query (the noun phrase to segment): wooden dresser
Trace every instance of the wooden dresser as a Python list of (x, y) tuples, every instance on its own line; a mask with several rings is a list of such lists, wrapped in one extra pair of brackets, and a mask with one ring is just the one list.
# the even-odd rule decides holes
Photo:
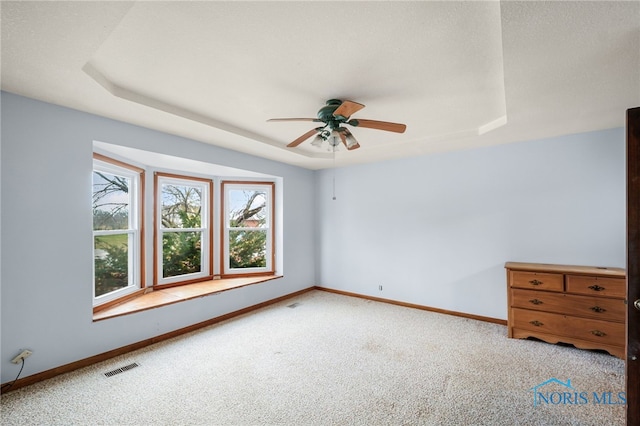
[(505, 266), (507, 273), (508, 297), (508, 337), (513, 338), (521, 338), (534, 337), (550, 343), (564, 342), (583, 349), (602, 349), (620, 358), (625, 359), (626, 278), (625, 269), (526, 263), (507, 262)]

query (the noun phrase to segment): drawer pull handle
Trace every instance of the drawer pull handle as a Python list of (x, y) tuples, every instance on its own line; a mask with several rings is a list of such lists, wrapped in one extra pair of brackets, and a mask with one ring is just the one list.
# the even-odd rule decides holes
[(594, 291), (600, 292), (599, 291), (605, 290), (605, 288), (598, 285), (591, 285), (593, 286), (589, 286), (588, 288)]
[(539, 305), (544, 303), (543, 302), (537, 299), (531, 299), (533, 300), (529, 300), (529, 302), (535, 305)]
[(544, 324), (536, 320), (533, 321), (530, 321), (531, 324), (537, 327), (541, 326)]
[(537, 286), (543, 284), (543, 282), (535, 279), (530, 281), (529, 282), (529, 283), (535, 286)]
[(603, 332), (598, 330), (592, 330), (591, 333), (596, 336), (601, 337), (607, 336), (605, 335), (607, 334)]
[(598, 306), (594, 306), (590, 308), (589, 309), (597, 313), (605, 312), (607, 310)]

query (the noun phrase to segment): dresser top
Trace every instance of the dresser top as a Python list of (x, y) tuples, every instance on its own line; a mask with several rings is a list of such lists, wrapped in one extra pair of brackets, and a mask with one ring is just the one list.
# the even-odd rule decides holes
[(565, 265), (532, 263), (513, 262), (505, 262), (505, 268), (511, 270), (516, 270), (542, 272), (588, 275), (594, 275), (625, 278), (626, 272), (624, 268), (606, 267), (587, 266)]

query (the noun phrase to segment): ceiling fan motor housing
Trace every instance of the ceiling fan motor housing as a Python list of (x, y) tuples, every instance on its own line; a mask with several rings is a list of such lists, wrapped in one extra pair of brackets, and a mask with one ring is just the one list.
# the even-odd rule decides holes
[(333, 115), (335, 111), (342, 103), (342, 101), (337, 99), (332, 99), (327, 101), (325, 106), (320, 109), (317, 114), (318, 119), (328, 124), (331, 129), (334, 129), (338, 127), (340, 123), (347, 119), (346, 117), (336, 116)]

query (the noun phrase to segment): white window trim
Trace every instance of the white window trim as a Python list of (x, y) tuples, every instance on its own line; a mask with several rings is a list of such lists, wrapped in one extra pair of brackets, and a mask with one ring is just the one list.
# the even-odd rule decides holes
[(95, 258), (95, 236), (114, 234), (128, 234), (128, 286), (99, 296), (95, 296), (95, 261), (92, 264), (92, 287), (93, 307), (112, 301), (133, 293), (141, 288), (141, 270), (141, 242), (140, 219), (140, 207), (141, 199), (140, 195), (141, 179), (141, 173), (129, 168), (123, 167), (98, 159), (94, 158), (93, 163), (92, 176), (94, 171), (99, 171), (125, 177), (131, 180), (131, 185), (129, 189), (129, 230), (121, 230), (93, 231), (92, 252), (94, 260)]
[[(221, 265), (222, 271), (222, 275), (238, 275), (261, 274), (273, 273), (275, 269), (273, 262), (275, 249), (273, 238), (274, 214), (274, 182), (260, 182), (222, 181), (223, 194), (224, 200), (222, 244), (222, 260)], [(266, 195), (266, 204), (267, 226), (262, 228), (233, 228), (233, 230), (247, 230), (257, 232), (266, 232), (266, 266), (257, 268), (231, 268), (230, 264), (229, 249), (230, 214), (229, 209), (230, 205), (229, 194), (230, 190), (254, 190), (265, 191)]]

